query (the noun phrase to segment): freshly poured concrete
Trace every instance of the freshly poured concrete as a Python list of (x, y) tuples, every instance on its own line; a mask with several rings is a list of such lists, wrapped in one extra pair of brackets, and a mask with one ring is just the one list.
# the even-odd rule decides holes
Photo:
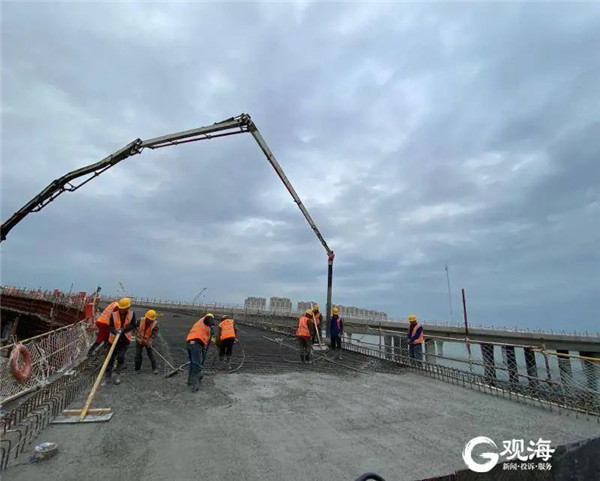
[[(333, 480), (348, 481), (367, 471), (376, 471), (389, 481), (427, 478), (465, 468), (460, 454), (466, 442), (477, 435), (491, 437), (500, 447), (505, 439), (550, 439), (554, 445), (598, 435), (599, 423), (509, 401), (411, 373), (394, 374), (322, 374), (303, 371), (269, 375), (235, 373), (205, 377), (199, 393), (188, 392), (184, 373), (169, 379), (149, 373), (146, 359), (143, 374), (135, 375), (130, 364), (121, 384), (102, 387), (93, 407), (111, 407), (116, 413), (110, 422), (102, 424), (50, 425), (35, 442), (58, 442), (59, 455), (43, 463), (18, 465), (2, 474), (6, 481), (53, 480), (72, 481), (141, 480)], [(70, 406), (81, 407), (83, 400)]]

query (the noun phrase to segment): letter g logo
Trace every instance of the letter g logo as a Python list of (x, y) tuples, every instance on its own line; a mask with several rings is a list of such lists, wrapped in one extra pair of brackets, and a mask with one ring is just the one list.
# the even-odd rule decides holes
[(488, 452), (480, 454), (480, 457), (488, 461), (482, 463), (474, 460), (472, 456), (472, 453), (475, 447), (482, 444), (492, 447), (497, 450), (497, 446), (492, 439), (482, 436), (474, 438), (467, 443), (462, 453), (463, 459), (469, 469), (475, 472), (482, 473), (489, 472), (497, 463), (499, 459), (499, 455), (495, 452)]

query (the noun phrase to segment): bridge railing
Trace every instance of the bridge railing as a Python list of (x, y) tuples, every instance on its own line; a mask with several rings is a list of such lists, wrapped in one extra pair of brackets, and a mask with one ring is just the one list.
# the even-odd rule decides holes
[[(223, 311), (229, 311), (233, 313), (249, 313), (270, 316), (274, 315), (298, 317), (304, 312), (294, 308), (274, 310), (252, 308), (238, 303), (204, 302), (193, 303), (184, 301), (174, 301), (166, 299), (139, 297), (131, 297), (135, 305), (171, 309), (179, 309), (192, 311), (205, 312), (212, 310)], [(536, 333), (542, 335), (572, 335), (582, 337), (600, 338), (600, 332), (553, 330), (546, 330), (518, 327), (480, 325), (472, 324), (470, 328), (486, 330), (493, 332)], [(404, 318), (388, 318), (390, 319), (343, 316), (348, 322), (365, 323), (376, 325), (380, 323), (402, 323), (407, 324), (408, 320)], [(460, 328), (464, 326), (461, 322), (451, 322), (436, 320), (423, 320), (422, 324), (429, 326)], [(102, 297), (106, 301), (118, 300), (119, 296), (112, 296)]]
[[(83, 321), (76, 324), (72, 324), (20, 342), (16, 344), (5, 345), (0, 348), (0, 404), (4, 404), (25, 394), (48, 384), (54, 376), (59, 375), (67, 371), (84, 358), (93, 339), (93, 333), (89, 331), (89, 322)], [(28, 350), (31, 357), (31, 375), (27, 380), (20, 382), (13, 376), (11, 364), (11, 355), (17, 355), (13, 351), (17, 345), (22, 345)]]

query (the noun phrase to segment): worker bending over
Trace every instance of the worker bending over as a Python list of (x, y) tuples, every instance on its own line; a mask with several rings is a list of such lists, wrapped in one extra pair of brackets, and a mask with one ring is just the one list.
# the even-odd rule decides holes
[(333, 314), (330, 321), (331, 350), (339, 349), (338, 358), (340, 359), (342, 358), (341, 349), (341, 344), (344, 328), (343, 318), (339, 317), (339, 310), (336, 306), (332, 310)]
[(214, 315), (209, 313), (196, 321), (190, 330), (186, 339), (188, 353), (190, 364), (188, 378), (188, 383), (191, 387), (192, 392), (197, 392), (199, 389), (199, 384), (203, 376), (201, 372), (208, 348), (211, 337), (211, 329), (214, 324)]
[(422, 350), (424, 341), (423, 328), (418, 324), (416, 315), (410, 314), (408, 318), (409, 320), (408, 336), (409, 348), (409, 354), (410, 358), (422, 361), (423, 357), (423, 350)]
[(311, 340), (316, 334), (315, 324), (313, 318), (313, 309), (307, 309), (304, 316), (300, 317), (298, 321), (298, 324), (295, 335), (298, 341), (301, 353), (301, 363), (311, 362), (311, 353), (312, 347)]
[(118, 309), (118, 302), (113, 302), (108, 305), (100, 315), (96, 321), (95, 324), (98, 330), (97, 336), (95, 341), (90, 348), (89, 352), (91, 352), (99, 346), (99, 345), (107, 343), (109, 336), (109, 325), (111, 317), (114, 311)]
[(118, 340), (115, 348), (107, 366), (106, 373), (107, 379), (110, 381), (115, 360), (117, 360), (115, 384), (120, 384), (120, 374), (125, 361), (125, 355), (132, 338), (132, 331), (137, 327), (135, 314), (131, 309), (131, 299), (127, 298), (122, 298), (118, 303), (118, 308), (112, 313), (109, 324), (109, 343), (114, 344), (117, 334), (121, 334)]
[(158, 333), (158, 324), (156, 310), (148, 310), (145, 316), (141, 318), (138, 329), (136, 340), (135, 371), (136, 373), (140, 372), (142, 361), (143, 349), (145, 348), (151, 363), (152, 369), (155, 375), (158, 374), (157, 365), (152, 346), (153, 339), (155, 338)]
[(231, 359), (233, 347), (237, 334), (237, 328), (234, 323), (234, 320), (229, 316), (223, 315), (217, 329), (216, 337), (219, 341), (219, 359), (221, 362), (226, 358), (227, 369), (231, 369)]
[(315, 304), (312, 308), (314, 320), (316, 324), (316, 329), (315, 329), (313, 334), (312, 335), (312, 342), (314, 345), (317, 341), (317, 331), (318, 329), (319, 336), (320, 338), (322, 333), (321, 329), (323, 318), (322, 314), (319, 311), (319, 305)]

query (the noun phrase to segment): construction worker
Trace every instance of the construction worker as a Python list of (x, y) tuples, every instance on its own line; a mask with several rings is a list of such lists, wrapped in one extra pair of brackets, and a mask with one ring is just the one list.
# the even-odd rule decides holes
[(237, 328), (234, 323), (234, 321), (230, 316), (224, 315), (219, 323), (215, 337), (219, 342), (219, 359), (221, 362), (226, 358), (227, 369), (231, 369), (231, 359), (233, 346), (237, 335)]
[(314, 338), (316, 331), (313, 316), (314, 313), (312, 309), (307, 309), (304, 316), (301, 316), (298, 321), (298, 325), (295, 334), (296, 338), (297, 338), (301, 353), (301, 363), (311, 362), (311, 356), (310, 354), (312, 349), (311, 338)]
[(319, 311), (319, 306), (320, 305), (316, 304), (312, 307), (313, 315), (314, 319), (316, 323), (316, 328), (313, 334), (312, 338), (312, 342), (314, 345), (317, 341), (317, 329), (320, 336), (321, 334), (321, 329), (323, 318), (322, 314)]
[(409, 354), (410, 358), (422, 361), (423, 357), (423, 345), (424, 341), (423, 328), (418, 324), (416, 315), (410, 314), (408, 318), (409, 320), (408, 336), (409, 350)]
[(95, 324), (98, 330), (97, 336), (95, 341), (90, 348), (89, 352), (91, 352), (98, 346), (107, 342), (109, 337), (109, 327), (110, 319), (114, 311), (118, 309), (118, 302), (113, 302), (108, 305), (100, 315), (96, 321)]
[(192, 392), (197, 392), (199, 389), (199, 384), (203, 376), (201, 372), (202, 366), (206, 357), (207, 352), (211, 337), (211, 329), (214, 324), (214, 314), (208, 313), (196, 321), (190, 330), (186, 339), (189, 359), (190, 361), (188, 379), (188, 383), (191, 387)]
[(341, 351), (341, 344), (343, 333), (344, 328), (343, 319), (339, 315), (339, 310), (337, 307), (333, 307), (332, 311), (332, 315), (330, 323), (330, 327), (331, 345), (332, 350), (339, 349), (338, 357), (340, 360), (342, 356)]
[(141, 318), (138, 329), (136, 339), (135, 372), (139, 374), (141, 368), (143, 349), (145, 348), (151, 364), (154, 375), (158, 374), (157, 365), (152, 346), (152, 342), (158, 333), (158, 324), (156, 311), (151, 309), (146, 312), (145, 316)]
[(133, 331), (137, 326), (135, 313), (131, 309), (131, 298), (122, 298), (118, 303), (117, 309), (111, 314), (109, 325), (109, 342), (111, 345), (115, 342), (116, 336), (120, 333), (116, 346), (110, 359), (106, 371), (107, 379), (110, 381), (115, 360), (117, 360), (115, 384), (120, 384), (120, 374), (125, 362), (125, 355), (131, 341)]

